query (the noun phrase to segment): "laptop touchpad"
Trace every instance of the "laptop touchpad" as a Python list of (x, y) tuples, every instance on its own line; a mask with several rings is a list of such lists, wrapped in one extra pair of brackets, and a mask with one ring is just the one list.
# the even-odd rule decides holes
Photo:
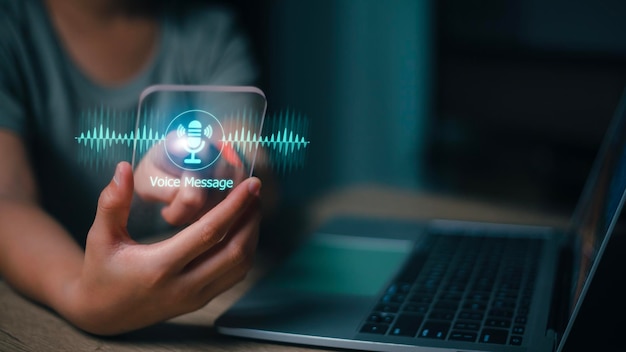
[(280, 270), (274, 273), (267, 283), (271, 286), (310, 293), (338, 294), (343, 295), (376, 295), (401, 267), (414, 245), (413, 241), (407, 240), (372, 238), (338, 235), (317, 235), (293, 254), (287, 262), (282, 265)]

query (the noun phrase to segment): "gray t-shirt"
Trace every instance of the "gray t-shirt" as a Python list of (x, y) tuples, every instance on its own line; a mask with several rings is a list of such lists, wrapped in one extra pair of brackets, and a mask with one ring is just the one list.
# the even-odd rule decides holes
[(251, 85), (256, 78), (256, 71), (249, 54), (247, 43), (238, 31), (230, 13), (220, 8), (198, 6), (191, 11), (170, 11), (159, 16), (161, 27), (157, 50), (147, 67), (129, 82), (116, 88), (105, 87), (93, 81), (76, 66), (65, 50), (50, 21), (42, 0), (0, 0), (0, 128), (13, 131), (22, 137), (29, 150), (30, 162), (36, 174), (43, 206), (65, 226), (82, 243), (93, 220), (99, 194), (110, 180), (117, 162), (123, 160), (131, 161), (132, 148), (117, 147), (95, 152), (77, 141), (76, 137), (105, 123), (114, 126), (119, 130), (133, 130), (138, 99), (142, 90), (153, 84), (190, 84)]

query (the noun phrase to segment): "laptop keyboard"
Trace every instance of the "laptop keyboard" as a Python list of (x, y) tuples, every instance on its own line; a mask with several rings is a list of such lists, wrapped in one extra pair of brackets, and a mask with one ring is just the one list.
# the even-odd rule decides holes
[(385, 335), (498, 344), (522, 345), (537, 271), (537, 264), (541, 247), (541, 240), (524, 238), (477, 237), (446, 235), (432, 235), (419, 251), (415, 251), (401, 272), (388, 287), (377, 304), (361, 326), (360, 332)]

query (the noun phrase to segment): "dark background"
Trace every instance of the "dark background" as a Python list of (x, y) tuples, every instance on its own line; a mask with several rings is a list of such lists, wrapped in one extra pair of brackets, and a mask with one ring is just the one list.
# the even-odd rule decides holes
[(594, 156), (626, 82), (626, 21), (621, 20), (626, 12), (626, 1), (504, 1), (490, 0), (474, 1), (446, 0), (438, 2), (437, 51), (438, 72), (436, 81), (437, 113), (433, 130), (435, 136), (428, 162), (435, 178), (442, 180), (437, 185), (468, 193), (522, 201), (537, 206), (569, 209), (576, 201)]
[[(431, 2), (433, 75), (429, 83), (432, 97), (424, 155), (415, 162), (425, 170), (420, 189), (514, 203), (551, 211), (567, 213), (572, 211), (606, 128), (626, 83), (626, 2), (619, 0), (602, 1), (478, 0), (442, 0)], [(276, 25), (287, 13), (279, 11), (289, 0), (247, 2), (239, 0), (226, 2), (236, 9), (251, 39), (262, 73), (259, 84), (268, 94), (270, 106), (296, 104), (298, 87), (284, 87), (290, 82), (272, 62), (281, 61), (281, 31), (290, 30)], [(295, 192), (299, 197), (296, 202), (305, 201), (314, 194), (326, 191), (324, 173), (317, 170), (317, 181), (306, 175), (320, 166), (313, 149), (308, 165), (302, 172), (289, 175), (284, 183), (293, 189), (305, 184), (312, 192)], [(309, 14), (322, 23), (329, 20), (335, 2), (320, 1), (316, 12)], [(334, 34), (330, 25), (325, 31), (292, 33), (310, 41), (323, 41)], [(312, 126), (312, 147), (324, 137), (320, 129)], [(324, 93), (315, 98), (323, 105)]]
[[(593, 1), (583, 0), (434, 0), (429, 2), (431, 76), (428, 80), (429, 102), (423, 153), (416, 153), (415, 166), (424, 171), (418, 186), (420, 190), (513, 204), (567, 216), (573, 211), (607, 127), (626, 85), (626, 0)], [(262, 73), (259, 84), (266, 92), (271, 105), (288, 105), (308, 109), (312, 115), (324, 113), (325, 106), (333, 98), (329, 92), (320, 92), (314, 100), (320, 107), (305, 103), (312, 87), (293, 85), (294, 80), (276, 62), (285, 62), (285, 52), (289, 50), (283, 31), (323, 48), (337, 33), (334, 25), (316, 26), (307, 32), (307, 26), (285, 27), (285, 16), (296, 16), (295, 22), (324, 23), (332, 19), (336, 4), (344, 1), (301, 1), (301, 9), (285, 0), (228, 1), (240, 14), (244, 27), (249, 33)], [(623, 227), (615, 236), (602, 261), (592, 290), (581, 312), (581, 324), (573, 330), (568, 350), (594, 350), (601, 346), (607, 350), (624, 350), (621, 337), (625, 324), (622, 315), (626, 312), (625, 289), (622, 280), (626, 267), (622, 259), (626, 253)], [(291, 212), (305, 206), (311, 197), (334, 190), (332, 178), (324, 165), (324, 152), (312, 149), (307, 166), (302, 170), (283, 177), (282, 184), (286, 186), (286, 203)], [(313, 68), (304, 62), (302, 70), (313, 70), (312, 75), (325, 75), (324, 68), (333, 68), (332, 56), (317, 53), (313, 59), (323, 63)], [(313, 146), (329, 138), (313, 117), (310, 139)], [(290, 10), (284, 10), (285, 3), (290, 3)]]

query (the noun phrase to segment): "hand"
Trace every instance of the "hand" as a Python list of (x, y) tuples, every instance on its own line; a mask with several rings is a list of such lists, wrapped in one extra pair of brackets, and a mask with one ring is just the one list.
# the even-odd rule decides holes
[(95, 220), (87, 238), (83, 268), (80, 277), (72, 286), (68, 299), (72, 308), (64, 312), (68, 319), (84, 330), (103, 335), (116, 334), (136, 329), (201, 308), (213, 298), (243, 279), (250, 268), (252, 257), (256, 247), (260, 217), (259, 193), (261, 184), (257, 178), (250, 178), (241, 183), (221, 202), (195, 222), (172, 237), (158, 243), (148, 245), (138, 244), (129, 237), (126, 227), (133, 191), (133, 175), (131, 166), (127, 163), (119, 163), (114, 178), (101, 194)]
[[(135, 190), (141, 199), (152, 202), (159, 202), (165, 204), (161, 211), (162, 218), (172, 225), (186, 225), (196, 220), (222, 200), (229, 193), (228, 189), (224, 190), (210, 189), (186, 186), (185, 178), (202, 178), (228, 180), (232, 180), (234, 184), (239, 184), (248, 176), (238, 155), (229, 145), (212, 145), (214, 148), (204, 148), (207, 153), (211, 150), (221, 151), (220, 156), (209, 168), (198, 171), (188, 171), (175, 166), (166, 154), (163, 144), (159, 144), (151, 148), (141, 160), (135, 171)], [(155, 187), (153, 183), (156, 179), (166, 179), (179, 182), (179, 186)], [(175, 145), (169, 147), (170, 153), (178, 147), (172, 142), (179, 139), (171, 138), (166, 142)], [(181, 160), (189, 154), (184, 150), (178, 150)], [(203, 159), (209, 155), (201, 155)]]

